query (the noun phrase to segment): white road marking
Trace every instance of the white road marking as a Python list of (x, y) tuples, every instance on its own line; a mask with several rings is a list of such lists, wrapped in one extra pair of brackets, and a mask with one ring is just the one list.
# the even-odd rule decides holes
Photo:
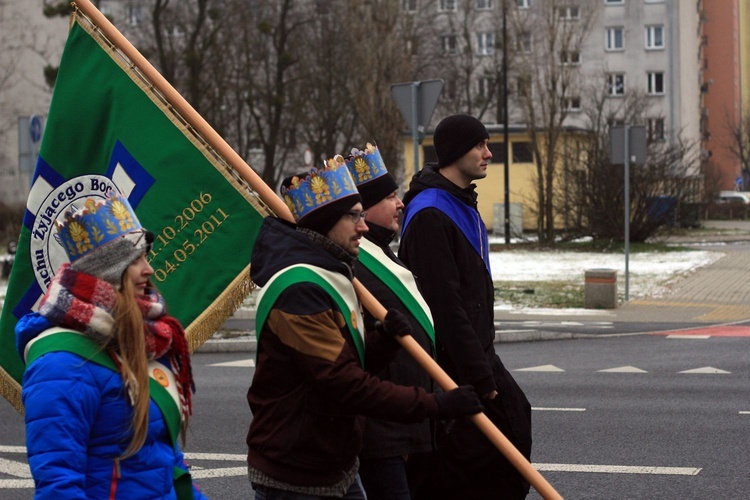
[(207, 365), (209, 366), (232, 367), (254, 367), (255, 363), (254, 359), (250, 358), (248, 359), (228, 362), (218, 363)]
[(33, 479), (0, 479), (0, 490), (5, 489), (34, 489), (34, 483)]
[(549, 411), (572, 412), (583, 412), (587, 410), (584, 408), (575, 408), (553, 407), (532, 407), (532, 410), (537, 411)]
[(739, 411), (739, 414), (744, 415), (750, 414), (750, 411)]
[(666, 467), (644, 466), (593, 465), (577, 464), (556, 464), (534, 463), (533, 465), (538, 471), (555, 472), (575, 472), (598, 473), (633, 474), (666, 475), (697, 475), (701, 470), (701, 468), (685, 467)]
[(0, 458), (0, 473), (11, 475), (20, 478), (31, 478), (32, 476), (28, 464), (21, 462), (16, 461), (3, 458)]
[(184, 453), (185, 458), (189, 460), (202, 460), (225, 461), (244, 461), (248, 458), (246, 454), (228, 454), (206, 453)]
[[(677, 467), (633, 466), (603, 465), (533, 463), (533, 465), (538, 471), (557, 472), (574, 472), (597, 473), (666, 475), (697, 475), (702, 468)], [(34, 483), (32, 479), (25, 479), (30, 476), (27, 465), (8, 460), (0, 459), (0, 472), (18, 476), (24, 479), (0, 479), (0, 489), (34, 489)], [(191, 469), (191, 474), (194, 479), (206, 479), (228, 477), (243, 477), (247, 475), (247, 468), (244, 464), (238, 467), (212, 468), (204, 468), (200, 466), (196, 466)], [(245, 462), (246, 454), (194, 453), (185, 453), (186, 460), (196, 460)], [(0, 452), (13, 453), (24, 453), (26, 448), (15, 446), (0, 446)], [(585, 408), (533, 408), (534, 410), (553, 411), (585, 411)]]
[(564, 370), (557, 367), (553, 365), (540, 365), (540, 366), (525, 368), (517, 369), (514, 371), (524, 371), (545, 372), (564, 372)]
[(648, 372), (639, 368), (632, 366), (622, 366), (608, 369), (598, 370), (598, 372), (611, 373), (648, 373)]
[(21, 453), (25, 454), (27, 450), (25, 446), (8, 446), (0, 445), (0, 453)]
[(671, 334), (666, 336), (667, 339), (681, 339), (698, 340), (702, 340), (709, 339), (712, 337), (709, 335), (689, 335), (675, 334)]
[(195, 479), (202, 479), (226, 477), (230, 477), (247, 476), (248, 472), (247, 466), (238, 467), (220, 468), (197, 470), (191, 470), (191, 477)]
[(681, 371), (677, 373), (692, 374), (730, 374), (731, 372), (723, 370), (713, 367), (708, 366), (706, 367), (698, 368), (690, 370)]

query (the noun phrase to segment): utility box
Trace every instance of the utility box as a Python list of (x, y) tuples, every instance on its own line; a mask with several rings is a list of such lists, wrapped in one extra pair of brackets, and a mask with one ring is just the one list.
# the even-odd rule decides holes
[[(510, 203), (510, 236), (519, 238), (523, 236), (523, 209), (521, 203)], [(505, 236), (505, 203), (495, 203), (493, 206), (493, 236)]]
[(617, 308), (617, 271), (613, 269), (589, 269), (585, 271), (585, 287), (584, 292), (585, 308), (590, 309), (613, 309)]

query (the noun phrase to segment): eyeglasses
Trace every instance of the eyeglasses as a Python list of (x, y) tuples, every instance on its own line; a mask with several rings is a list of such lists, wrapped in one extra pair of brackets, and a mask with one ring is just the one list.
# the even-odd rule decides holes
[(354, 211), (350, 211), (345, 214), (346, 215), (347, 215), (355, 225), (359, 223), (360, 220), (365, 220), (367, 215), (367, 212)]

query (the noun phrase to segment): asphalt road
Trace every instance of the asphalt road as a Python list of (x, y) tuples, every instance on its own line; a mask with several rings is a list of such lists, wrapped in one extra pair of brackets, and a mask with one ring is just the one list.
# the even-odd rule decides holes
[[(750, 421), (750, 367), (747, 362), (748, 337), (670, 338), (663, 335), (632, 335), (561, 341), (496, 344), (496, 350), (528, 395), (534, 409), (534, 464), (563, 497), (570, 499), (745, 499), (750, 488), (749, 460), (744, 446)], [(198, 391), (186, 450), (197, 480), (207, 495), (216, 499), (250, 498), (251, 489), (246, 478), (244, 439), (250, 417), (244, 395), (253, 372), (250, 353), (197, 354), (193, 362)], [(25, 463), (22, 417), (5, 402), (0, 402), (0, 499), (31, 499), (34, 490)], [(541, 498), (533, 490), (529, 499)]]

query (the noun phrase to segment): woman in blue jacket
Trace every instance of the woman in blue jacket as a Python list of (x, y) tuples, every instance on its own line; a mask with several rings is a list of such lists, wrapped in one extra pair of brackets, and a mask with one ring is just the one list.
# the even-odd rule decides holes
[(176, 437), (186, 429), (191, 409), (191, 395), (194, 390), (188, 347), (184, 331), (176, 319), (167, 315), (164, 301), (149, 282), (153, 271), (146, 258), (154, 235), (144, 230), (124, 196), (115, 193), (105, 200), (86, 199), (84, 208), (68, 215), (58, 226), (59, 238), (71, 262), (60, 267), (37, 311), (22, 318), (16, 328), (18, 349), (27, 365), (22, 384), (28, 458), (35, 484), (35, 498), (158, 499), (205, 498), (192, 482)]

